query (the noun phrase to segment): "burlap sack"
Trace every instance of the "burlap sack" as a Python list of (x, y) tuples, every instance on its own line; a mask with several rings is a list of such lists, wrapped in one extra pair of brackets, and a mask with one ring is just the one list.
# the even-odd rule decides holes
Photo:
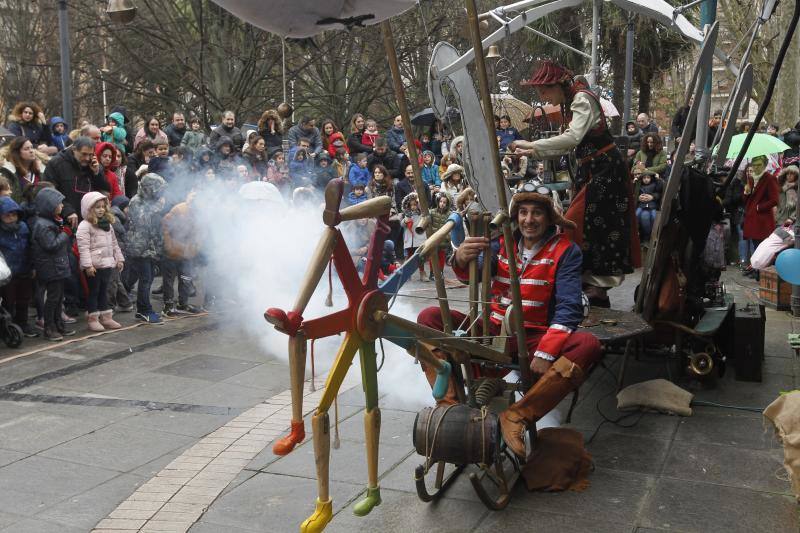
[(693, 395), (687, 391), (664, 379), (655, 379), (628, 386), (617, 394), (618, 410), (625, 410), (641, 408), (651, 409), (662, 412), (684, 416), (691, 416), (692, 412), (690, 405)]
[(790, 478), (792, 490), (796, 497), (800, 502), (800, 391), (794, 391), (787, 394), (781, 395), (766, 408), (763, 414), (774, 425), (777, 437), (784, 447), (784, 466)]

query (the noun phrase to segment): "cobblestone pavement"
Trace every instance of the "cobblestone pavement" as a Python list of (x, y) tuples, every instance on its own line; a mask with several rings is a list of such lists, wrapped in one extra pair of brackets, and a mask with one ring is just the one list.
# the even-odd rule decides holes
[[(311, 438), (287, 457), (277, 458), (271, 454), (271, 441), (283, 432), (288, 419), (288, 370), (222, 314), (173, 320), (162, 326), (143, 326), (62, 345), (26, 344), (23, 350), (0, 350), (0, 532), (25, 533), (107, 531), (292, 532), (313, 510), (316, 487)], [(414, 493), (413, 469), (422, 460), (412, 449), (411, 432), (417, 407), (393, 395), (382, 398), (380, 475), (383, 503), (366, 518), (355, 517), (351, 509), (365, 488), (363, 396), (354, 367), (338, 400), (341, 446), (331, 452), (331, 487), (335, 515), (327, 531), (416, 531), (459, 532), (507, 530), (577, 532), (681, 531), (686, 532), (798, 532), (797, 507), (782, 469), (782, 451), (758, 412), (698, 406), (690, 418), (645, 414), (630, 428), (607, 423), (597, 429), (603, 417), (616, 418), (613, 375), (599, 368), (583, 386), (571, 425), (593, 439), (588, 447), (596, 464), (585, 493), (534, 494), (517, 485), (509, 507), (501, 512), (486, 511), (463, 474), (437, 504), (422, 503)], [(729, 405), (764, 407), (781, 391), (796, 388), (797, 363), (786, 342), (786, 333), (798, 331), (800, 323), (784, 313), (769, 310), (763, 383), (737, 382), (730, 371), (712, 387), (692, 387), (698, 399)], [(630, 363), (627, 384), (676, 372), (663, 360), (645, 358)], [(752, 294), (752, 282), (727, 272), (728, 287), (742, 303)], [(630, 306), (634, 277), (612, 294), (616, 308)], [(314, 392), (307, 386), (306, 411), (311, 411), (321, 389), (319, 377)], [(420, 295), (432, 294), (431, 285), (416, 282), (406, 287)], [(605, 361), (615, 374), (620, 356), (612, 354)], [(466, 289), (451, 289), (453, 298), (466, 298)], [(412, 299), (411, 310), (418, 310), (427, 302)]]

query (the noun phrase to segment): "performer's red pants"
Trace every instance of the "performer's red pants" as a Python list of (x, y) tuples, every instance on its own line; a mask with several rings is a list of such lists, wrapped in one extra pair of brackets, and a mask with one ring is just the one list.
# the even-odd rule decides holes
[[(571, 334), (566, 341), (559, 356), (564, 357), (579, 366), (583, 371), (588, 371), (602, 357), (601, 345), (597, 338), (588, 332), (576, 331)], [(440, 308), (432, 306), (421, 311), (416, 322), (424, 326), (443, 331), (443, 323)], [(531, 358), (545, 332), (526, 328), (526, 342), (528, 349), (529, 356)], [(454, 329), (458, 327), (468, 316), (458, 311), (451, 311), (451, 318)], [(489, 335), (499, 335), (500, 327), (490, 321)], [(516, 337), (509, 338), (511, 352), (516, 354)], [(481, 324), (477, 324), (479, 330)]]

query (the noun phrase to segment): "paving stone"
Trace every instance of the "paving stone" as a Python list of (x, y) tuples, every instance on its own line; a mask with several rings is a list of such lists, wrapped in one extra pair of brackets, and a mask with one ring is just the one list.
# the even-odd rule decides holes
[[(411, 447), (412, 443), (413, 426), (416, 414), (407, 412), (388, 409), (381, 409), (381, 419), (380, 438), (381, 444), (404, 445)], [(364, 419), (363, 414), (359, 413), (339, 424), (340, 439), (359, 442), (365, 442), (364, 429)]]
[(24, 458), (28, 456), (28, 454), (4, 449), (0, 449), (0, 467), (4, 466)]
[(14, 514), (12, 513), (0, 512), (0, 530), (6, 527), (25, 519), (25, 517), (21, 515)]
[(153, 429), (165, 432), (195, 437), (202, 437), (222, 426), (234, 417), (234, 413), (227, 415), (219, 415), (166, 411), (145, 411), (135, 416), (128, 418), (122, 422), (124, 426)]
[(601, 521), (577, 512), (566, 515), (553, 514), (539, 510), (534, 513), (530, 511), (516, 508), (508, 508), (499, 512), (489, 512), (486, 517), (474, 531), (476, 533), (493, 533), (499, 531), (551, 531), (561, 533), (630, 533), (633, 529), (632, 524), (623, 524)]
[(176, 401), (183, 403), (203, 405), (214, 405), (232, 407), (245, 408), (261, 402), (268, 396), (264, 389), (246, 387), (225, 383), (216, 383), (210, 386), (205, 387), (201, 390), (193, 390), (176, 397)]
[(789, 483), (776, 477), (776, 472), (783, 472), (783, 449), (757, 450), (728, 446), (709, 444), (699, 445), (682, 442), (674, 442), (667, 461), (664, 476), (688, 480), (763, 491), (791, 494)]
[(186, 444), (186, 446), (173, 450), (131, 471), (130, 473), (148, 478), (155, 476), (165, 468), (169, 464), (183, 453), (190, 446)]
[[(190, 533), (218, 533), (222, 530), (220, 524), (206, 523), (201, 521), (194, 524), (190, 529)], [(257, 531), (257, 530), (231, 526), (232, 525), (226, 525), (223, 530), (227, 533), (252, 533)]]
[(763, 372), (774, 374), (780, 374), (788, 376), (793, 376), (794, 359), (790, 357), (779, 357), (769, 356), (764, 358)]
[(534, 512), (540, 510), (557, 514), (570, 515), (580, 508), (582, 516), (590, 516), (599, 521), (623, 524), (633, 523), (649, 491), (654, 486), (655, 478), (646, 475), (598, 468), (589, 475), (590, 486), (583, 492), (568, 491), (555, 493), (529, 492), (522, 481), (516, 485), (509, 506)]
[(354, 516), (351, 505), (337, 513), (325, 531), (333, 532), (418, 531), (433, 531), (444, 533), (459, 533), (472, 530), (483, 516), (489, 512), (484, 506), (468, 505), (461, 501), (451, 500), (441, 500), (435, 504), (424, 503), (412, 494), (382, 489), (381, 494), (383, 503), (372, 510), (370, 514), (364, 517)]
[[(301, 523), (314, 512), (314, 501), (317, 493), (315, 481), (296, 477), (260, 473), (248, 481), (216, 500), (191, 531), (230, 531), (236, 528), (247, 531), (253, 530), (263, 533), (284, 533), (288, 531), (296, 531)], [(334, 513), (343, 508), (351, 498), (363, 490), (363, 487), (335, 482), (331, 482)]]
[(640, 522), (642, 526), (689, 532), (706, 533), (741, 531), (764, 532), (784, 532), (797, 531), (799, 526), (796, 502), (793, 497), (730, 487), (669, 479), (660, 479), (649, 497)]
[(22, 358), (6, 363), (2, 364), (2, 371), (0, 374), (0, 386), (4, 386), (37, 376), (43, 373), (56, 371), (75, 364), (75, 361), (61, 357), (57, 357), (52, 354), (44, 353), (40, 353), (28, 357)]
[(649, 438), (632, 435), (625, 435), (613, 433), (597, 434), (593, 442), (586, 447), (591, 454), (596, 466), (609, 469), (648, 474), (659, 474), (666, 459), (669, 444), (667, 440)]
[(42, 409), (36, 409), (28, 412), (4, 423), (0, 432), (0, 448), (29, 453), (34, 453), (47, 449), (96, 430), (108, 424), (108, 418), (95, 410), (94, 414), (86, 417), (72, 416), (67, 416), (46, 411)]
[(115, 424), (48, 450), (41, 454), (47, 457), (63, 459), (87, 465), (93, 465), (124, 472), (137, 468), (169, 452), (192, 442), (192, 438), (153, 430), (146, 430)]
[(93, 392), (111, 397), (168, 402), (174, 402), (178, 397), (210, 386), (208, 381), (154, 373), (155, 372), (145, 372), (96, 388)]
[(289, 387), (288, 374), (288, 367), (285, 363), (273, 361), (267, 361), (228, 378), (223, 381), (233, 385), (243, 386), (262, 389), (265, 393), (265, 397), (269, 397), (274, 394), (282, 391)]
[[(330, 473), (331, 479), (346, 482), (366, 485), (367, 475), (364, 444), (342, 440), (339, 450), (331, 449), (330, 462)], [(316, 479), (316, 474), (313, 445), (309, 443), (294, 449), (292, 453), (271, 464), (266, 468), (266, 472), (284, 474)], [(401, 446), (391, 445), (382, 442), (379, 451), (378, 472), (380, 476), (405, 458), (411, 449), (407, 444)]]
[(241, 373), (258, 365), (258, 363), (205, 354), (198, 354), (156, 369), (152, 372), (191, 378), (200, 379), (214, 382), (218, 382)]
[(778, 446), (774, 438), (773, 431), (764, 425), (762, 417), (758, 416), (744, 416), (726, 411), (715, 410), (715, 412), (695, 410), (691, 417), (681, 418), (675, 440), (697, 444), (709, 443), (758, 449), (770, 449)]
[[(424, 464), (424, 457), (409, 449), (410, 455), (398, 465), (386, 473), (379, 480), (379, 485), (383, 488), (416, 494), (415, 481), (415, 470), (418, 465)], [(442, 498), (480, 502), (479, 498), (475, 492), (469, 479), (469, 472), (477, 472), (477, 466), (468, 466), (452, 483), (443, 494)], [(427, 485), (432, 493), (435, 476), (435, 466), (429, 472), (426, 478)], [(452, 470), (452, 465), (447, 465), (445, 472), (446, 477)]]
[(84, 531), (88, 531), (117, 507), (118, 503), (124, 500), (147, 480), (141, 477), (128, 474), (123, 474), (84, 492), (75, 495), (39, 513), (36, 517), (61, 523), (80, 528)]
[(794, 389), (794, 379), (790, 376), (775, 374), (763, 373), (763, 382), (753, 382), (735, 381), (733, 371), (726, 373), (725, 378), (718, 381), (718, 385), (716, 389), (697, 391), (694, 399), (705, 400), (722, 404), (753, 407), (762, 409), (775, 400), (780, 392)]
[(85, 533), (86, 530), (69, 526), (64, 524), (56, 523), (38, 519), (28, 518), (15, 523), (7, 528), (0, 530), (4, 533)]

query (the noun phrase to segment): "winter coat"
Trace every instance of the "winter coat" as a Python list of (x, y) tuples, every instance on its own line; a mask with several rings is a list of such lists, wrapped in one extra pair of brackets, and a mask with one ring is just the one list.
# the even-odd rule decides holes
[[(55, 116), (50, 119), (50, 128), (52, 144), (54, 146), (60, 151), (61, 151), (71, 145), (72, 141), (68, 134), (69, 132), (69, 126), (62, 117)], [(54, 128), (58, 124), (64, 124), (64, 133), (60, 134), (55, 133)]]
[(185, 125), (183, 129), (177, 129), (174, 124), (169, 124), (164, 130), (166, 135), (171, 149), (180, 146), (186, 133), (190, 130)]
[(349, 150), (345, 140), (344, 135), (340, 132), (335, 132), (328, 138), (327, 151), (329, 155), (330, 155), (331, 159), (335, 159), (338, 148), (343, 148), (345, 152), (349, 154)]
[(367, 160), (367, 167), (370, 173), (374, 172), (374, 167), (379, 164), (383, 165), (387, 170), (391, 176), (401, 179), (400, 174), (404, 173), (405, 168), (400, 168), (399, 159), (397, 153), (387, 149), (383, 155), (374, 152), (368, 155)]
[(779, 186), (775, 176), (765, 171), (760, 178), (750, 194), (745, 196), (745, 209), (743, 225), (743, 235), (744, 239), (762, 240), (769, 236), (775, 228), (775, 221), (773, 215), (773, 207), (777, 206), (779, 197)]
[(144, 164), (144, 161), (139, 159), (133, 154), (132, 154), (127, 157), (127, 162), (125, 172), (125, 177), (124, 182), (125, 186), (124, 193), (128, 198), (131, 198), (137, 194), (139, 178), (136, 174), (137, 170)]
[(420, 246), (425, 239), (425, 235), (417, 235), (414, 229), (422, 218), (419, 209), (412, 211), (410, 208), (410, 202), (417, 199), (417, 194), (413, 192), (404, 197), (401, 202), (403, 235), (403, 246), (406, 250)]
[(9, 197), (0, 197), (0, 215), (17, 212), (19, 217), (19, 221), (11, 225), (0, 222), (0, 250), (13, 276), (26, 275), (30, 274), (31, 269), (30, 252), (30, 231), (28, 226), (22, 218), (23, 212), (19, 205)]
[(733, 179), (728, 187), (727, 187), (723, 201), (723, 206), (730, 216), (732, 226), (737, 227), (741, 224), (743, 213), (743, 197), (744, 185), (737, 174)]
[(113, 112), (108, 115), (107, 119), (113, 120), (116, 124), (112, 129), (111, 132), (103, 132), (101, 135), (101, 141), (112, 143), (123, 153), (127, 153), (127, 131), (124, 126), (125, 124), (125, 118), (120, 112)]
[(357, 164), (353, 164), (350, 169), (348, 176), (348, 181), (351, 187), (358, 185), (361, 185), (365, 187), (369, 184), (370, 180), (370, 171), (366, 168), (362, 168)]
[(57, 205), (64, 201), (64, 195), (54, 188), (45, 188), (38, 193), (35, 199), (35, 204), (38, 215), (34, 224), (31, 237), (31, 254), (33, 267), (36, 273), (36, 277), (41, 283), (69, 278), (71, 274), (69, 255), (71, 248), (71, 239), (63, 229), (63, 217), (56, 218), (54, 214)]
[(260, 177), (266, 176), (268, 163), (266, 153), (259, 153), (255, 151), (250, 151), (248, 148), (243, 154), (243, 159), (253, 171), (256, 174)]
[(287, 138), (291, 147), (297, 146), (300, 138), (307, 138), (310, 142), (309, 151), (319, 154), (322, 150), (322, 143), (320, 133), (318, 128), (314, 127), (309, 131), (303, 130), (299, 124), (296, 124), (289, 129), (287, 133)]
[(128, 218), (123, 210), (129, 205), (130, 200), (125, 196), (118, 196), (112, 200), (112, 213), (114, 214), (115, 220), (112, 226), (114, 230), (117, 241), (124, 258), (127, 254), (127, 232)]
[[(216, 174), (220, 177), (230, 179), (234, 177), (237, 173), (236, 167), (243, 162), (236, 150), (235, 142), (230, 137), (220, 137), (216, 145), (213, 160), (213, 164)], [(231, 147), (231, 152), (226, 155), (222, 153), (222, 147), (227, 144)]]
[(81, 270), (91, 267), (98, 269), (115, 268), (118, 263), (124, 262), (124, 258), (112, 226), (105, 230), (98, 225), (92, 224), (86, 219), (89, 215), (89, 211), (98, 200), (104, 200), (105, 196), (97, 191), (85, 194), (81, 201), (81, 213), (84, 220), (79, 224), (76, 235)]
[[(258, 133), (265, 141), (266, 147), (268, 152), (271, 152), (271, 149), (280, 148), (283, 140), (282, 119), (275, 110), (268, 110), (266, 113), (267, 117), (262, 117), (258, 124)], [(274, 133), (269, 127), (268, 120), (271, 118), (274, 122)]]
[(189, 260), (197, 256), (200, 248), (200, 244), (197, 239), (199, 232), (195, 225), (193, 212), (188, 202), (182, 202), (174, 206), (164, 217), (162, 223), (162, 231), (165, 257), (175, 260)]
[(389, 149), (395, 152), (399, 152), (402, 145), (406, 144), (405, 133), (402, 127), (398, 128), (398, 127), (393, 126), (387, 130), (386, 135), (386, 139)]
[[(394, 189), (396, 210), (399, 212), (403, 212), (402, 204), (404, 199), (410, 194), (416, 192), (415, 186), (411, 184), (408, 179), (404, 178), (396, 182)], [(427, 184), (423, 184), (423, 188), (425, 189), (425, 193), (430, 203), (430, 190)]]
[(129, 226), (127, 235), (128, 239), (128, 256), (134, 258), (160, 259), (163, 243), (161, 224), (163, 205), (160, 195), (165, 185), (164, 179), (155, 174), (149, 173), (144, 176), (139, 184), (139, 190), (136, 196), (131, 199), (128, 210)]
[(0, 168), (0, 174), (7, 179), (11, 186), (11, 198), (18, 203), (22, 202), (22, 195), (26, 186), (31, 186), (37, 184), (41, 179), (41, 165), (38, 159), (34, 163), (32, 173), (26, 176), (21, 176), (17, 173), (17, 169), (10, 160), (6, 160)]
[(133, 150), (135, 150), (141, 142), (147, 139), (151, 140), (154, 144), (159, 141), (168, 142), (168, 139), (166, 134), (163, 130), (159, 129), (155, 136), (151, 135), (147, 129), (144, 127), (137, 132), (135, 136)]
[[(663, 176), (667, 167), (667, 154), (663, 150), (660, 151), (652, 157), (651, 166), (646, 166), (646, 169)], [(647, 163), (647, 155), (644, 151), (640, 150), (635, 155), (634, 162), (641, 162), (646, 165)]]
[(372, 152), (372, 147), (366, 145), (362, 143), (362, 138), (364, 130), (353, 132), (347, 137), (347, 143), (348, 150), (352, 158), (359, 153), (366, 153), (368, 154)]
[[(103, 172), (105, 179), (109, 186), (112, 199), (123, 194), (122, 188), (121, 190), (118, 177), (114, 170), (119, 167), (119, 162), (117, 158), (117, 151), (112, 149), (112, 160), (110, 164), (107, 168), (103, 168)], [(95, 154), (99, 162), (101, 153), (108, 148), (114, 146), (109, 142), (101, 142), (96, 145), (95, 150)]]
[(61, 216), (66, 219), (73, 214), (79, 214), (80, 204), (81, 199), (86, 192), (111, 189), (105, 178), (102, 166), (97, 174), (93, 174), (90, 167), (81, 167), (74, 155), (73, 149), (71, 148), (55, 154), (49, 161), (44, 172), (44, 179), (53, 183), (58, 191), (65, 195), (64, 208)]
[[(441, 193), (434, 195), (432, 206), (429, 212), (430, 213), (432, 230), (434, 232), (438, 231), (447, 221), (452, 211), (452, 205), (448, 196)], [(437, 247), (441, 249), (446, 249), (450, 247), (450, 238), (448, 234)], [(444, 197), (449, 201), (443, 212), (439, 209), (438, 202), (440, 197)]]
[(180, 145), (185, 147), (195, 153), (206, 143), (206, 134), (202, 131), (186, 130), (180, 143)]
[(225, 127), (223, 124), (212, 130), (209, 139), (209, 145), (215, 148), (222, 137), (227, 137), (231, 140), (234, 152), (241, 151), (245, 140), (241, 131), (238, 127), (234, 126), (230, 128)]
[(35, 148), (42, 144), (50, 145), (52, 143), (50, 129), (46, 123), (41, 123), (38, 117), (34, 117), (31, 121), (27, 123), (23, 122), (21, 118), (10, 114), (7, 129), (16, 136), (22, 136), (29, 140)]
[(651, 182), (648, 184), (641, 184), (639, 188), (639, 195), (644, 194), (652, 195), (653, 200), (646, 202), (639, 201), (637, 195), (637, 207), (644, 209), (659, 209), (662, 190), (662, 181), (655, 176), (651, 176)]
[(347, 196), (348, 205), (356, 205), (368, 199), (366, 192), (360, 196), (356, 196), (352, 190)]
[(430, 186), (440, 187), (442, 182), (441, 181), (439, 171), (439, 167), (434, 164), (429, 165), (421, 165), (421, 173), (423, 182)]
[[(798, 181), (791, 183), (784, 181), (784, 184), (780, 187), (778, 207), (776, 214), (776, 225), (782, 225), (786, 220), (790, 218), (794, 219), (796, 215), (796, 211), (798, 196)], [(796, 166), (791, 166), (783, 169), (780, 174), (778, 179), (780, 184), (781, 176), (790, 172), (797, 174), (798, 170)]]
[(324, 190), (328, 183), (333, 179), (337, 178), (338, 176), (336, 169), (332, 165), (331, 159), (327, 159), (329, 164), (324, 168), (318, 163), (315, 169), (315, 186), (320, 190)]

